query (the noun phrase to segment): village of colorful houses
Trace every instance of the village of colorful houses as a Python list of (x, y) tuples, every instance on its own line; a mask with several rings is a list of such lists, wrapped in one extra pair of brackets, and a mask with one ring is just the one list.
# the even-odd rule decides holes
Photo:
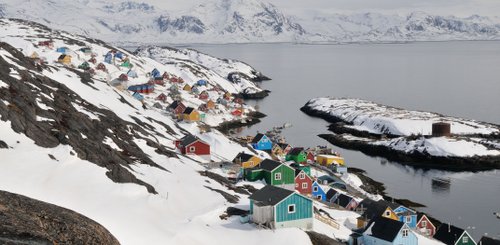
[[(347, 164), (344, 158), (330, 149), (323, 147), (308, 148), (300, 147), (293, 147), (282, 140), (277, 141), (265, 134), (259, 133), (244, 142), (254, 154), (241, 152), (230, 162), (222, 164), (230, 169), (228, 178), (235, 182), (260, 182), (265, 186), (250, 195), (248, 215), (242, 217), (241, 221), (255, 224), (255, 228), (272, 229), (295, 227), (305, 230), (312, 230), (315, 219), (335, 229), (346, 226), (323, 209), (352, 212), (357, 221), (350, 225), (350, 236), (345, 242), (354, 245), (393, 244), (397, 245), (428, 244), (467, 245), (477, 244), (486, 245), (494, 244), (499, 245), (500, 241), (484, 236), (477, 243), (467, 231), (448, 223), (440, 223), (417, 211), (399, 204), (363, 194), (344, 181), (349, 174)], [(243, 100), (206, 80), (186, 81), (180, 77), (155, 68), (145, 74), (139, 74), (134, 68), (140, 64), (132, 62), (125, 53), (117, 50), (109, 50), (104, 57), (98, 57), (91, 48), (82, 48), (76, 51), (66, 47), (54, 47), (54, 41), (39, 41), (38, 46), (53, 49), (59, 54), (57, 62), (63, 65), (72, 67), (74, 55), (82, 62), (77, 67), (92, 76), (99, 75), (117, 89), (130, 91), (130, 95), (144, 103), (144, 109), (148, 108), (147, 101), (154, 100), (153, 108), (162, 110), (178, 120), (195, 124), (212, 126), (232, 118), (244, 118), (253, 108), (246, 106)], [(188, 156), (195, 156), (212, 162), (210, 144), (193, 135), (189, 135), (174, 141), (179, 153)], [(47, 62), (35, 52), (31, 56), (40, 66)], [(236, 77), (230, 81), (239, 82)]]

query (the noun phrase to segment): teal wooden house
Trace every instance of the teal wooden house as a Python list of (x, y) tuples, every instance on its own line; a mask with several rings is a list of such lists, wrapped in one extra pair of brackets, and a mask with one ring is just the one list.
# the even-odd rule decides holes
[(254, 181), (263, 179), (268, 185), (279, 186), (286, 189), (293, 190), (295, 189), (295, 170), (292, 168), (286, 165), (276, 161), (266, 159), (260, 163), (258, 167), (250, 169), (246, 169), (244, 175), (246, 180), (250, 181)]
[(436, 232), (433, 238), (442, 242), (447, 245), (476, 245), (475, 241), (473, 239), (468, 233), (468, 232), (462, 229), (449, 224), (441, 224), (441, 225)]
[(405, 223), (391, 219), (383, 217), (376, 217), (368, 226), (368, 227), (363, 234), (363, 241), (365, 245), (418, 245), (418, 238)]
[(266, 226), (273, 229), (276, 228), (295, 227), (307, 230), (313, 229), (313, 201), (310, 199), (293, 191), (273, 186), (268, 185), (255, 192), (249, 197), (250, 201), (250, 218), (254, 223)]
[(271, 141), (266, 135), (259, 133), (254, 137), (254, 138), (251, 143), (251, 145), (254, 149), (258, 150), (262, 150), (264, 151), (268, 150), (268, 151), (272, 150), (273, 145)]
[(287, 154), (285, 158), (286, 161), (294, 161), (297, 163), (306, 164), (307, 162), (307, 154), (302, 147), (294, 147), (296, 148), (292, 148)]

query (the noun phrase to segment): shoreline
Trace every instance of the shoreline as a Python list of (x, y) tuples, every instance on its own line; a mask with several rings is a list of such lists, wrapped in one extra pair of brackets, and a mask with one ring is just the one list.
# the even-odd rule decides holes
[[(307, 104), (299, 109), (309, 116), (321, 118), (330, 123), (329, 130), (334, 133), (328, 134), (323, 134), (317, 135), (332, 144), (341, 148), (359, 151), (367, 155), (372, 156), (383, 157), (390, 161), (426, 170), (434, 169), (452, 171), (469, 171), (474, 172), (491, 170), (496, 169), (500, 169), (500, 156), (482, 156), (464, 157), (442, 156), (436, 156), (415, 151), (411, 153), (408, 153), (390, 148), (387, 146), (370, 144), (365, 141), (359, 140), (348, 140), (342, 137), (341, 134), (349, 134), (358, 137), (364, 137), (368, 139), (380, 138), (382, 136), (371, 133), (347, 128), (342, 126), (346, 123), (340, 119), (325, 112), (316, 110), (308, 107)], [(397, 137), (394, 135), (383, 135), (389, 138)]]

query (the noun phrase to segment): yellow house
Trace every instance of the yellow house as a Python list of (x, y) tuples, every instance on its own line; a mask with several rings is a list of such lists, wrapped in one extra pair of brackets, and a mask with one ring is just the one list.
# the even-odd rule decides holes
[(240, 166), (244, 169), (251, 168), (258, 166), (262, 160), (262, 159), (256, 156), (252, 155), (242, 152), (240, 152), (233, 160), (234, 163), (237, 164), (242, 165)]
[(328, 166), (332, 164), (345, 165), (344, 158), (339, 156), (331, 155), (318, 155), (316, 159), (316, 161), (318, 164)]
[(191, 107), (188, 107), (184, 110), (183, 115), (183, 120), (185, 121), (192, 122), (199, 121), (200, 119), (200, 114), (198, 111)]
[(387, 207), (383, 214), (382, 213), (382, 217), (388, 218), (391, 219), (398, 221), (399, 220), (397, 215), (396, 214), (392, 209), (393, 208)]
[(60, 63), (66, 65), (70, 65), (71, 63), (71, 58), (73, 58), (69, 55), (67, 55), (63, 54), (59, 56), (58, 61)]
[(191, 92), (192, 90), (191, 86), (187, 84), (183, 87), (184, 92), (185, 91)]
[(207, 109), (214, 109), (215, 107), (215, 102), (211, 100), (210, 100), (206, 103)]
[(30, 56), (30, 58), (34, 59), (38, 59), (39, 57), (38, 53), (37, 52), (33, 52)]
[(274, 144), (272, 150), (272, 154), (276, 156), (280, 156), (284, 155), (284, 151), (283, 150), (279, 144)]

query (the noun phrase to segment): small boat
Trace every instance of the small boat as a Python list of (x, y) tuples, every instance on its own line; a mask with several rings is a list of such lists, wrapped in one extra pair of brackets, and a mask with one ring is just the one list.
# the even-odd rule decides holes
[(495, 215), (497, 219), (500, 219), (500, 213), (498, 212), (494, 212), (493, 214)]

